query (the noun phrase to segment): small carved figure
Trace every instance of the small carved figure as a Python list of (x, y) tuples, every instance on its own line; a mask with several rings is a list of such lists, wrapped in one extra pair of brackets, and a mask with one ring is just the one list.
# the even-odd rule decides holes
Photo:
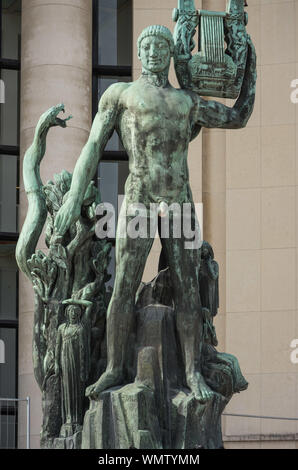
[(184, 58), (189, 60), (191, 57), (191, 53), (195, 46), (195, 43), (193, 39), (199, 20), (199, 16), (194, 4), (194, 0), (183, 0), (179, 2), (179, 8), (174, 10), (173, 15), (173, 19), (177, 24), (174, 35), (174, 39), (176, 46), (176, 53), (180, 60)]
[(90, 335), (88, 331), (88, 321), (86, 325), (82, 318), (82, 307), (87, 307), (86, 315), (88, 319), (89, 307), (93, 305), (90, 301), (68, 299), (62, 303), (68, 305), (66, 312), (67, 322), (62, 324), (58, 329), (55, 359), (55, 374), (61, 378), (62, 418), (62, 427), (60, 433), (60, 437), (69, 437), (82, 430), (83, 419), (84, 415), (84, 408), (83, 404), (86, 384), (89, 373), (89, 362), (90, 354), (89, 350), (90, 340)]
[(201, 252), (201, 263), (199, 275), (200, 292), (202, 307), (203, 307), (209, 310), (212, 316), (216, 316), (218, 311), (219, 303), (219, 289), (218, 285), (219, 273), (219, 268), (218, 264), (214, 259), (214, 254), (213, 250), (211, 246), (208, 242), (204, 241), (202, 245)]
[(203, 307), (204, 329), (203, 360), (202, 371), (207, 384), (215, 391), (222, 394), (227, 398), (231, 397), (233, 393), (240, 393), (240, 391), (246, 390), (248, 386), (248, 383), (242, 374), (237, 358), (234, 355), (225, 353), (218, 352), (215, 348), (218, 344), (218, 342), (215, 328), (213, 324), (213, 317), (209, 310)]

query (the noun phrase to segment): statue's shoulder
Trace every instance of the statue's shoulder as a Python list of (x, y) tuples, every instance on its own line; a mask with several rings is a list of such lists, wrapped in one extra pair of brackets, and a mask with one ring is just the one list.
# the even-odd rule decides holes
[(117, 99), (121, 96), (123, 92), (127, 90), (131, 87), (133, 82), (118, 82), (109, 86), (108, 88), (105, 92), (103, 96), (106, 96), (113, 97), (116, 99)]
[(104, 107), (108, 106), (109, 105), (114, 105), (118, 103), (120, 99), (124, 92), (130, 88), (131, 84), (131, 83), (122, 82), (118, 82), (109, 86), (102, 96), (100, 100), (100, 105)]
[(179, 90), (194, 103), (197, 103), (201, 101), (202, 99), (198, 94), (191, 90), (185, 89), (180, 88)]
[(199, 96), (197, 95), (193, 92), (192, 91), (180, 88), (174, 88), (175, 91), (180, 100), (181, 100), (184, 102), (188, 102), (189, 106), (192, 107), (192, 105), (198, 104)]

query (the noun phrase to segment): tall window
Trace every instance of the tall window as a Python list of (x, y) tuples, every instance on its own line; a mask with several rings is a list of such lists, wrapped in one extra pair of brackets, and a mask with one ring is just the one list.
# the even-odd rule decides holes
[[(99, 99), (107, 88), (112, 84), (118, 82), (130, 82), (132, 74), (132, 0), (93, 0), (93, 118), (97, 112)], [(128, 159), (120, 140), (115, 132), (108, 143), (98, 170), (98, 179), (102, 200), (113, 204), (116, 210), (118, 209), (118, 195), (124, 195), (124, 187), (128, 174)], [(114, 274), (114, 251), (111, 269), (112, 277)]]
[[(17, 364), (18, 324), (18, 283), (17, 266), (15, 260), (15, 247), (18, 237), (19, 159), (19, 109), (20, 55), (21, 13), (21, 0), (0, 0), (0, 142), (0, 338), (2, 354), (0, 360), (0, 398), (17, 398)], [(15, 421), (16, 407), (2, 406), (0, 401), (0, 422), (8, 427), (9, 434), (0, 432), (0, 436), (5, 436), (6, 442), (2, 442), (0, 437), (0, 447), (14, 447), (16, 434)]]

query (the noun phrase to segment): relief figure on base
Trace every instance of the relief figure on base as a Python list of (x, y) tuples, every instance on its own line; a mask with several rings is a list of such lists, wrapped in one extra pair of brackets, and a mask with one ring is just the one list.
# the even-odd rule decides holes
[(60, 325), (58, 329), (55, 356), (55, 373), (61, 380), (62, 427), (60, 433), (60, 437), (66, 438), (82, 431), (85, 389), (89, 374), (89, 365), (90, 353), (89, 348), (90, 340), (87, 328), (89, 326), (82, 321), (82, 308), (87, 308), (92, 306), (92, 302), (70, 299), (63, 302), (67, 307), (65, 311), (67, 322)]

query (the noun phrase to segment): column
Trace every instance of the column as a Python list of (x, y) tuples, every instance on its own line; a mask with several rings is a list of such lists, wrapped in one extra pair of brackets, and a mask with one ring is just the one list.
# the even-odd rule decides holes
[[(53, 178), (54, 173), (60, 173), (64, 168), (71, 173), (88, 137), (91, 123), (92, 71), (92, 0), (27, 0), (23, 2), (22, 23), (21, 118), (20, 130), (21, 150), (21, 161), (33, 138), (34, 130), (40, 115), (53, 105), (63, 102), (66, 108), (66, 112), (73, 115), (67, 129), (55, 128), (50, 130), (47, 142), (47, 151), (41, 166), (41, 176), (44, 183)], [(19, 302), (19, 397), (31, 396), (31, 438), (32, 448), (38, 448), (42, 415), (41, 410), (41, 394), (33, 375), (32, 358), (32, 338), (34, 303), (33, 289), (30, 283), (20, 273)], [(20, 207), (20, 227), (21, 229), (27, 210), (27, 200), (21, 180)], [(24, 412), (20, 415), (19, 436), (19, 446), (24, 448), (26, 429)], [(43, 238), (40, 242), (40, 248), (45, 249)]]

